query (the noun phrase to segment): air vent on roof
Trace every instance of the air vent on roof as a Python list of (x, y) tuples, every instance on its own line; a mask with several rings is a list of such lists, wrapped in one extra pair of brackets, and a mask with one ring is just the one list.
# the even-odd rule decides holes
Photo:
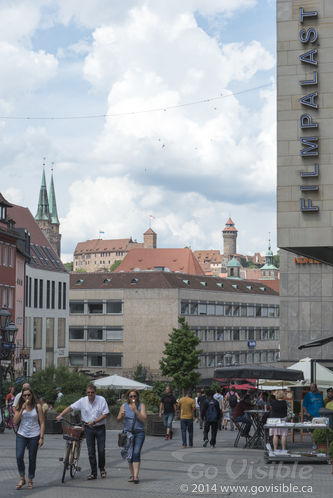
[(85, 281), (82, 279), (78, 279), (75, 283), (75, 285), (83, 285), (81, 284)]
[(133, 278), (130, 283), (132, 284), (136, 284), (139, 280), (138, 278)]
[(105, 284), (110, 283), (112, 279), (110, 278), (105, 278), (103, 282)]
[(265, 291), (266, 291), (266, 287), (260, 287), (260, 290)]
[(223, 283), (219, 282), (217, 282), (216, 285), (221, 288), (223, 288)]
[(246, 286), (248, 290), (252, 290), (253, 288), (253, 286), (249, 285), (250, 286)]
[(200, 284), (203, 286), (207, 286), (207, 282), (203, 281), (200, 281)]
[(236, 284), (232, 284), (232, 287), (236, 289), (238, 289), (238, 285)]
[(190, 281), (188, 280), (183, 279), (183, 283), (187, 284), (185, 285), (190, 285)]

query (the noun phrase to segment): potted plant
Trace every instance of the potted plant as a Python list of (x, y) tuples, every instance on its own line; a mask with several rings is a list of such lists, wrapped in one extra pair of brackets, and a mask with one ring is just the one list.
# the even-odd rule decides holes
[(332, 467), (332, 475), (333, 473), (333, 440), (329, 445), (328, 451), (328, 455), (331, 461)]
[[(318, 449), (325, 450), (326, 454), (328, 450), (327, 447), (326, 429), (318, 428), (316, 428), (313, 432), (313, 439), (314, 443), (316, 443), (318, 447)], [(330, 443), (331, 442), (333, 441), (333, 430), (329, 429), (328, 439)]]

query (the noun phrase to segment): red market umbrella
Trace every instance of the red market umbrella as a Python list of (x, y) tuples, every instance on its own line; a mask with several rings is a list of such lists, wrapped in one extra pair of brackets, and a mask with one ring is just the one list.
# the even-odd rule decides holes
[(227, 386), (229, 385), (227, 385), (223, 387), (228, 387), (230, 390), (232, 387), (236, 390), (245, 390), (256, 389), (256, 387), (250, 384), (234, 384)]

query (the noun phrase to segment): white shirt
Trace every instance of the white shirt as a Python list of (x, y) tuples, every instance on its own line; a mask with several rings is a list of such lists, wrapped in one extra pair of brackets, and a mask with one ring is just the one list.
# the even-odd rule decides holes
[(35, 437), (40, 435), (40, 429), (38, 412), (35, 406), (31, 411), (23, 410), (18, 431), (18, 434), (24, 437), (29, 438)]
[(215, 393), (213, 396), (214, 399), (218, 401), (220, 408), (222, 411), (223, 395), (219, 393)]
[(13, 405), (16, 408), (21, 397), (22, 393), (23, 392), (19, 392), (15, 397), (15, 399)]
[[(82, 420), (87, 423), (95, 420), (102, 415), (109, 413), (109, 409), (106, 401), (103, 396), (96, 395), (94, 402), (92, 403), (89, 401), (88, 396), (82, 398), (69, 406), (75, 411), (80, 411)], [(102, 421), (95, 424), (97, 426), (106, 424), (106, 419), (102, 420)]]

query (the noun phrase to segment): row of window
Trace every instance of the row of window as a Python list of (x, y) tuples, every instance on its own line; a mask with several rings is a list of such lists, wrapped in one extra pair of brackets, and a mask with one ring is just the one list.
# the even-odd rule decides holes
[(216, 303), (212, 302), (182, 301), (181, 304), (181, 315), (200, 315), (223, 316), (259, 317), (267, 317), (272, 318), (279, 317), (279, 306), (277, 305), (254, 304), (246, 303), (230, 303), (220, 302)]
[(99, 301), (70, 301), (70, 313), (73, 314), (123, 314), (123, 302), (118, 300), (106, 301)]
[(280, 350), (254, 350), (256, 351), (233, 352), (229, 353), (227, 357), (225, 353), (208, 353), (200, 355), (200, 359), (199, 368), (205, 368), (209, 367), (218, 368), (220, 367), (238, 364), (252, 364), (274, 362), (279, 361), (280, 357)]
[(81, 353), (69, 353), (69, 365), (73, 367), (100, 367), (107, 368), (118, 367), (122, 367), (122, 361), (123, 357), (122, 353), (87, 353), (89, 354)]
[(69, 340), (88, 341), (123, 341), (123, 327), (86, 327), (88, 328), (80, 327), (69, 327)]
[(13, 308), (14, 300), (14, 288), (2, 286), (0, 286), (0, 302), (2, 307), (11, 309)]
[(44, 280), (26, 276), (26, 284), (25, 303), (26, 307), (43, 308), (44, 306), (48, 309), (56, 309), (56, 305), (58, 309), (67, 309), (67, 284), (64, 282), (56, 282), (52, 280), (46, 280), (46, 287)]
[(14, 256), (15, 254), (14, 247), (8, 245), (3, 243), (4, 242), (0, 242), (0, 266), (8, 266), (13, 268), (14, 266)]
[(272, 328), (234, 327), (223, 327), (219, 328), (191, 328), (196, 335), (202, 342), (211, 341), (239, 341), (258, 340), (256, 341), (265, 340), (279, 340), (280, 336), (279, 328)]
[[(43, 320), (40, 316), (36, 318), (33, 318), (33, 349), (42, 349), (43, 339)], [(55, 318), (45, 318), (45, 348), (54, 348), (55, 346), (54, 342), (55, 336)], [(66, 318), (58, 318), (57, 343), (57, 348), (65, 348), (66, 342)]]

